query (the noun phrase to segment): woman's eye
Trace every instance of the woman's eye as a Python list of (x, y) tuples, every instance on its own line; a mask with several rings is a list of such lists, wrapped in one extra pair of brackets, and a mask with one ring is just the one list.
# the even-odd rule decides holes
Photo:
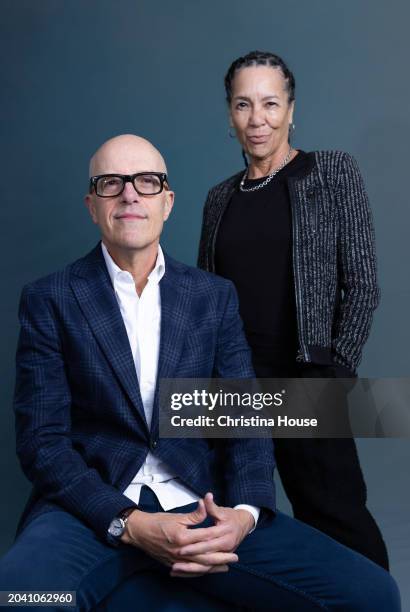
[(278, 106), (278, 104), (276, 102), (272, 101), (268, 101), (267, 104), (267, 106), (271, 108), (274, 107)]
[(236, 106), (237, 109), (241, 110), (247, 107), (247, 104), (244, 102), (239, 102)]

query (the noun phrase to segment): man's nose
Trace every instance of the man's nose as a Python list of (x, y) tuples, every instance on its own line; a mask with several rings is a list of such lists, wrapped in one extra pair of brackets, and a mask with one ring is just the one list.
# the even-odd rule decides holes
[(124, 189), (121, 195), (121, 200), (123, 203), (130, 204), (134, 202), (139, 201), (140, 197), (136, 190), (135, 189), (133, 184), (130, 180), (125, 183)]

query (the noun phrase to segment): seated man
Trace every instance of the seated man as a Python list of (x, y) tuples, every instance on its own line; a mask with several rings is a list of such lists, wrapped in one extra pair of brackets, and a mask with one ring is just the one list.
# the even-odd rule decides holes
[[(85, 201), (94, 222), (100, 226), (103, 241), (89, 254), (61, 271), (24, 287), (20, 309), (21, 332), (18, 346), (15, 403), (17, 426), (17, 450), (24, 472), (34, 485), (32, 495), (21, 520), (16, 541), (0, 563), (0, 591), (76, 591), (78, 610), (96, 609), (123, 588), (132, 596), (122, 609), (162, 609), (149, 601), (161, 592), (169, 593), (181, 610), (190, 590), (200, 603), (213, 596), (228, 605), (281, 611), (348, 610), (395, 612), (401, 607), (395, 583), (383, 569), (310, 527), (275, 511), (272, 441), (264, 439), (224, 440), (158, 439), (158, 380), (162, 378), (253, 377), (250, 355), (243, 333), (232, 283), (166, 257), (158, 244), (163, 226), (171, 211), (175, 194), (170, 189), (162, 156), (147, 140), (127, 134), (109, 140), (93, 155), (90, 165), (90, 189)], [(144, 593), (143, 575), (149, 576), (152, 593)]]

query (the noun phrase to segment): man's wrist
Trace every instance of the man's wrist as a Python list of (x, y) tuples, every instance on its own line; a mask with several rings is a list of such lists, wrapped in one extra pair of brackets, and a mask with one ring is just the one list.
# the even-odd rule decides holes
[(139, 547), (140, 545), (138, 535), (139, 537), (139, 528), (142, 523), (142, 518), (148, 514), (134, 507), (128, 517), (125, 527), (124, 531), (121, 537), (121, 542)]
[(251, 516), (253, 520), (250, 524), (250, 529), (249, 527), (248, 536), (255, 529), (259, 518), (260, 512), (260, 508), (258, 507), (247, 504), (239, 504), (235, 506), (234, 507), (235, 510), (244, 510), (248, 512)]

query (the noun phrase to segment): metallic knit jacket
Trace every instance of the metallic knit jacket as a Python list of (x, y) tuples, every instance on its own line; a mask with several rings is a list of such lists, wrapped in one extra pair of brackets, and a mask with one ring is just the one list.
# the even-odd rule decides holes
[[(368, 337), (374, 311), (379, 302), (380, 292), (377, 283), (373, 225), (368, 199), (362, 178), (356, 162), (349, 154), (337, 151), (320, 151), (307, 153), (307, 164), (287, 179), (292, 213), (292, 243), (293, 265), (299, 345), (298, 360), (320, 364), (339, 364), (354, 372), (360, 361), (363, 347)], [(242, 171), (210, 189), (204, 209), (198, 260), (198, 266), (215, 273), (215, 246), (218, 229), (224, 212), (243, 175)]]

